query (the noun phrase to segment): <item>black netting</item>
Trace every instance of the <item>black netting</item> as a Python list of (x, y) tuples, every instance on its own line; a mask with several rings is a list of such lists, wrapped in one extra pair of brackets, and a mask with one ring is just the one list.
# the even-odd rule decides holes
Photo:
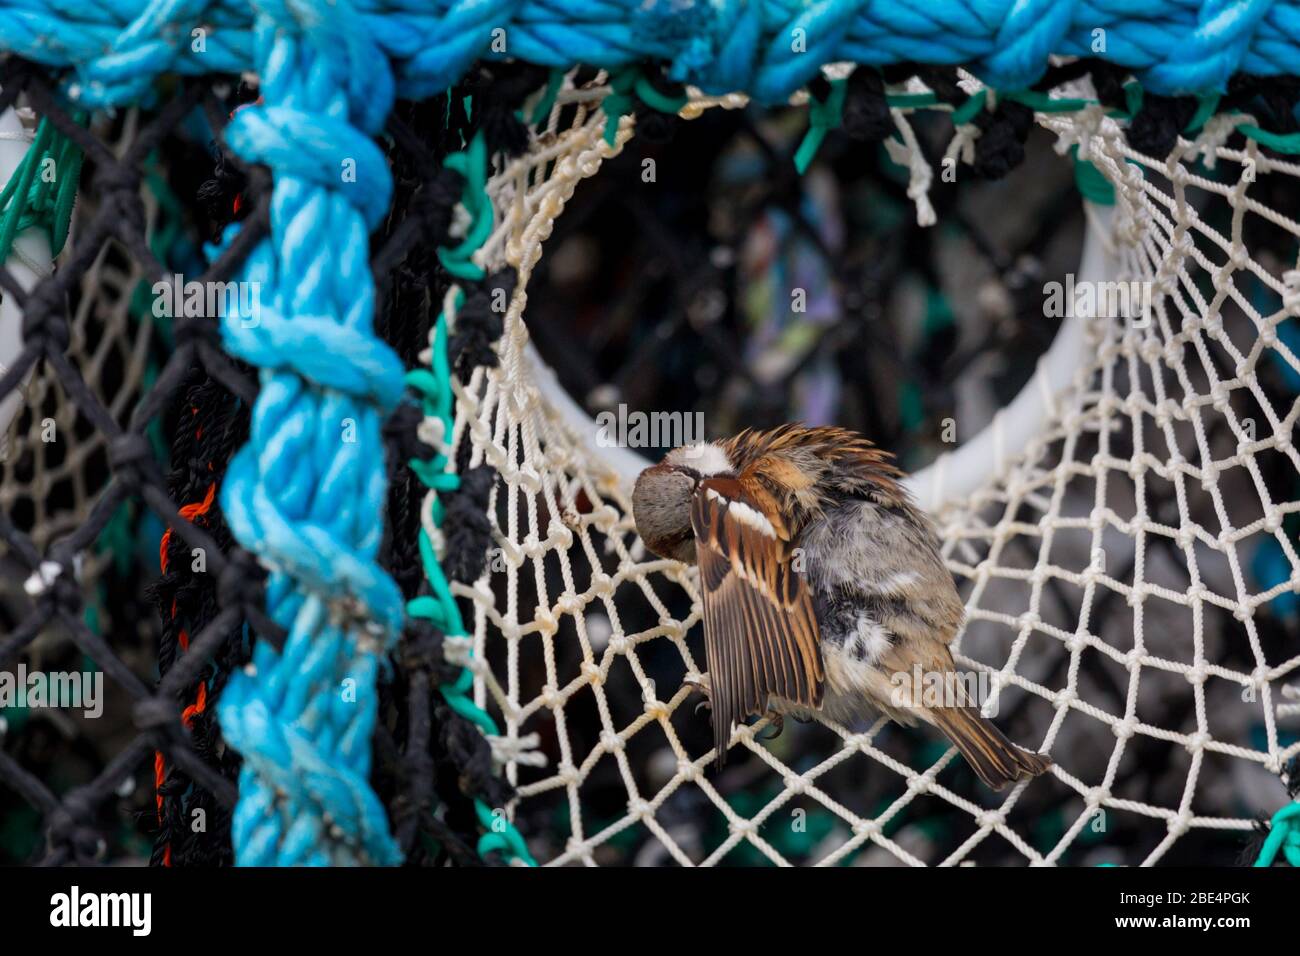
[[(125, 414), (114, 414), (68, 356), (70, 315), (81, 306), (84, 276), (109, 245), (143, 269), (147, 282), (168, 281), (175, 270), (152, 250), (141, 197), (143, 168), (153, 151), (172, 149), (179, 125), (197, 108), (219, 132), (233, 105), (207, 84), (185, 83), (155, 113), (139, 116), (139, 124), (116, 155), (105, 141), (115, 130), (89, 131), (73, 120), (42, 71), (13, 59), (6, 62), (0, 107), (9, 107), (20, 95), (84, 152), (83, 186), (96, 196), (93, 214), (81, 218), (72, 247), (56, 272), (25, 293), (11, 274), (0, 269), (0, 286), (24, 308), (24, 350), (0, 380), (0, 395), (16, 389), (29, 372), (50, 376), (104, 441), (104, 464), (83, 477), (95, 491), (82, 522), (40, 550), (14, 515), (0, 512), (0, 532), (11, 560), (27, 575), (44, 571), (50, 583), (32, 597), (0, 642), (0, 666), (13, 666), (36, 642), (67, 641), (66, 653), (42, 647), (45, 665), (81, 654), (112, 686), (113, 703), (129, 702), (130, 725), (121, 726), (121, 708), (104, 714), (115, 725), (92, 733), (73, 728), (45, 741), (44, 774), (33, 773), (28, 746), (49, 733), (38, 716), (8, 733), (0, 757), (0, 776), (8, 803), (16, 793), (40, 814), (39, 838), (29, 847), (30, 857), (43, 863), (84, 862), (119, 856), (136, 848), (131, 818), (156, 837), (155, 861), (164, 859), (181, 821), (182, 803), (215, 811), (205, 833), (183, 841), (184, 859), (209, 862), (228, 857), (228, 828), (221, 823), (237, 792), (209, 715), (181, 717), (212, 670), (230, 666), (240, 653), (237, 636), (246, 627), (265, 640), (281, 636), (261, 610), (263, 572), (250, 556), (232, 544), (215, 510), (202, 521), (185, 520), (182, 508), (202, 500), (205, 469), (215, 483), (243, 430), (257, 384), (216, 345), (216, 317), (177, 317), (169, 323), (170, 348), (160, 355), (155, 377)], [(144, 618), (152, 609), (136, 600), (139, 569), (130, 569), (124, 580), (102, 579), (107, 614), (89, 621), (79, 569), (123, 515), (137, 530), (149, 515), (169, 531), (163, 551), (172, 568), (150, 591), (165, 606), (163, 628)], [(268, 176), (249, 169), (245, 188), (246, 226), (237, 241), (200, 278), (212, 282), (231, 280), (248, 250), (266, 233)], [(176, 440), (162, 461), (153, 442), (156, 422), (169, 422)], [(174, 567), (191, 565), (191, 551), (203, 555), (206, 576), (199, 582)], [(156, 795), (146, 783), (155, 764), (161, 781)], [(20, 459), (6, 463), (6, 470), (25, 467)], [(76, 762), (67, 761), (64, 750), (80, 754)]]
[[(93, 319), (94, 268), (135, 266), (144, 289), (194, 265), (194, 250), (237, 218), (244, 223), (237, 239), (200, 275), (184, 276), (205, 284), (234, 280), (248, 251), (267, 234), (270, 177), (221, 148), (221, 131), (234, 109), (256, 98), (256, 89), (233, 79), (179, 84), (157, 109), (98, 119), (88, 130), (60, 101), (51, 78), (38, 67), (10, 58), (3, 73), (0, 110), (23, 99), (84, 152), (83, 190), (72, 241), (55, 273), (25, 293), (12, 275), (0, 269), (0, 287), (24, 309), (24, 351), (0, 379), (0, 396), (19, 388), (26, 377), (52, 378), (75, 408), (77, 427), (67, 440), (103, 441), (76, 478), (88, 491), (81, 506), (66, 487), (0, 512), (10, 587), (43, 574), (50, 584), (33, 597), (6, 595), (0, 668), (31, 661), (102, 672), (108, 701), (101, 721), (70, 722), (41, 710), (7, 722), (0, 755), (0, 862), (58, 863), (147, 858), (157, 865), (230, 864), (230, 821), (240, 757), (223, 743), (213, 706), (230, 672), (248, 660), (252, 641), (284, 638), (262, 612), (264, 571), (228, 534), (217, 495), (228, 460), (246, 439), (257, 383), (250, 369), (222, 354), (216, 314), (165, 319), (149, 314), (149, 299), (135, 288), (135, 322), (153, 325), (139, 397), (115, 415), (111, 399), (130, 385), (130, 359), (114, 358), (91, 387), (70, 354), (70, 316), (90, 307), (89, 336), (109, 333)], [(396, 183), (392, 213), (374, 236), (372, 263), (380, 294), (376, 328), (410, 368), (416, 365), (447, 284), (434, 250), (445, 241), (462, 180), (440, 163), (484, 122), (493, 141), (514, 135), (511, 103), (533, 88), (531, 68), (502, 67), (469, 77), (462, 89), (419, 103), (398, 103), (383, 139)], [(473, 795), (501, 804), (509, 790), (493, 773), (487, 744), (479, 731), (436, 700), (435, 687), (449, 676), (434, 629), (413, 622), (383, 672), (374, 779), (407, 859), (414, 863), (478, 863)], [(426, 589), (415, 544), (422, 488), (405, 463), (429, 452), (415, 436), (419, 407), (407, 402), (394, 413), (384, 431), (391, 476), (389, 522), (381, 559), (409, 599)], [(36, 449), (22, 443), (2, 468), (12, 484), (36, 479)], [(141, 196), (152, 186), (177, 199), (168, 222), (148, 221)], [(75, 526), (38, 548), (33, 536), (49, 513), (76, 516)], [(25, 409), (16, 427), (19, 435), (41, 429), (41, 409)], [(157, 241), (162, 230), (182, 235), (164, 252)], [(479, 104), (471, 121), (463, 101), (472, 92)]]

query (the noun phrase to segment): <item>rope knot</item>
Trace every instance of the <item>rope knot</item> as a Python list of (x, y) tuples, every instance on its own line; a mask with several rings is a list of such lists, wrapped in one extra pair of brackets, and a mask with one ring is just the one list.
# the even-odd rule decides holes
[(841, 121), (844, 132), (853, 139), (869, 142), (879, 142), (891, 135), (895, 128), (886, 98), (883, 79), (878, 71), (870, 67), (858, 66), (847, 80), (846, 96)]
[(434, 457), (437, 451), (420, 440), (418, 433), (419, 426), (423, 418), (423, 411), (416, 405), (409, 402), (403, 402), (393, 411), (383, 426), (383, 433), (386, 441), (395, 449), (398, 460), (404, 462), (413, 458), (427, 460)]
[(441, 243), (445, 241), (451, 224), (453, 210), (458, 202), (465, 185), (465, 178), (454, 170), (442, 167), (431, 181), (415, 192), (411, 201), (411, 212), (417, 217), (424, 228), (426, 235)]
[(462, 666), (445, 660), (443, 651), (444, 637), (432, 623), (421, 618), (409, 617), (405, 625), (403, 641), (401, 647), (401, 662), (403, 669), (410, 673), (422, 670), (428, 672), (434, 684), (445, 684), (454, 682), (461, 674)]
[(1177, 142), (1179, 135), (1188, 125), (1196, 112), (1197, 100), (1193, 97), (1168, 97), (1144, 92), (1141, 107), (1128, 125), (1126, 135), (1129, 145), (1136, 151), (1158, 159), (1163, 159), (1172, 151)]
[(491, 543), (492, 520), (488, 514), (490, 493), (497, 476), (491, 467), (484, 465), (465, 472), (457, 489), (445, 496), (446, 514), (443, 524), (446, 544), (443, 565), (451, 579), (467, 583), (477, 581), (484, 569)]
[(447, 350), (451, 365), (464, 381), (477, 367), (496, 367), (500, 362), (494, 346), (504, 331), (504, 308), (498, 307), (508, 303), (516, 285), (516, 276), (513, 269), (506, 269), (492, 275), (479, 284), (468, 288), (464, 302), (457, 311), (453, 333), (448, 342)]
[(70, 331), (67, 315), (67, 295), (55, 276), (44, 278), (28, 293), (25, 300), (22, 327), (23, 340), (28, 343), (41, 342), (47, 350), (63, 352), (69, 347)]
[(79, 787), (63, 795), (60, 805), (50, 814), (48, 824), (48, 841), (53, 846), (66, 845), (72, 852), (74, 861), (80, 863), (97, 861), (102, 856), (105, 846), (95, 822), (95, 808), (84, 787)]
[(150, 697), (136, 703), (131, 714), (136, 727), (142, 731), (159, 730), (173, 727), (179, 724), (179, 711), (173, 702), (159, 697)]
[(440, 728), (440, 744), (461, 772), (458, 782), (461, 792), (468, 796), (480, 798), (492, 807), (505, 806), (513, 795), (513, 787), (495, 772), (491, 745), (479, 728), (469, 720), (457, 719), (447, 705), (441, 705), (436, 709)]
[(975, 156), (972, 166), (977, 176), (986, 179), (1000, 179), (1024, 160), (1024, 145), (1033, 126), (1033, 111), (1024, 105), (1010, 101), (1002, 100), (993, 111), (980, 111), (973, 119), (973, 123), (981, 132), (974, 144)]
[(404, 390), (402, 363), (393, 350), (366, 328), (342, 324), (329, 314), (284, 314), (271, 302), (261, 301), (269, 297), (259, 293), (256, 314), (244, 317), (238, 310), (227, 310), (221, 317), (222, 340), (229, 353), (265, 370), (294, 371), (303, 379), (375, 404), (385, 410), (396, 406)]
[(977, 71), (989, 86), (1003, 90), (1020, 90), (1028, 87), (1040, 78), (1047, 66), (1049, 56), (1059, 49), (1074, 24), (1077, 0), (1022, 0), (1016, 3), (1006, 5), (1007, 17), (991, 40), (994, 52), (985, 58)]
[(150, 465), (154, 462), (151, 446), (147, 439), (141, 435), (133, 433), (124, 433), (111, 440), (107, 447), (109, 465), (114, 474), (130, 488), (135, 488), (142, 484)]
[(694, 4), (685, 9), (670, 0), (652, 0), (637, 11), (637, 32), (679, 50), (667, 71), (672, 79), (698, 86), (706, 92), (718, 94), (747, 90), (752, 84), (763, 27), (762, 4), (741, 0), (722, 0), (709, 4)]
[(269, 105), (261, 104), (239, 110), (224, 130), (226, 144), (246, 162), (267, 164), (275, 174), (277, 181), (289, 177), (338, 193), (361, 213), (368, 227), (373, 230), (386, 215), (392, 192), (391, 174), (381, 148), (361, 129), (339, 117), (290, 105)]
[(1256, 30), (1274, 5), (1274, 0), (1207, 0), (1199, 5), (1196, 27), (1190, 34), (1180, 37), (1142, 78), (1145, 88), (1169, 94), (1194, 91), (1223, 90), (1231, 76), (1236, 73), (1250, 48)]

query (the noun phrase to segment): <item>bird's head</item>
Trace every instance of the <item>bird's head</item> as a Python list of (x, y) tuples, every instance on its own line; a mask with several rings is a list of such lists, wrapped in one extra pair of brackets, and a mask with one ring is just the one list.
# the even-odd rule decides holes
[(724, 448), (714, 442), (679, 447), (670, 451), (660, 463), (644, 470), (637, 479), (633, 493), (633, 514), (638, 533), (650, 551), (659, 556), (688, 563), (696, 561), (695, 541), (691, 523), (692, 502), (700, 481), (715, 476), (734, 476), (736, 470)]

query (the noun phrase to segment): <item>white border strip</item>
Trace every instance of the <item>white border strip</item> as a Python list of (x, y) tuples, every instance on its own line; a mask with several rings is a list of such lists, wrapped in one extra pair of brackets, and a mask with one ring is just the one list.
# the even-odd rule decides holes
[[(905, 484), (919, 506), (933, 512), (952, 502), (963, 500), (1005, 470), (1009, 460), (1019, 456), (1057, 409), (1057, 398), (1074, 383), (1075, 373), (1094, 359), (1085, 337), (1085, 326), (1095, 315), (1079, 315), (1072, 307), (1048, 351), (1039, 359), (1036, 372), (1010, 404), (999, 411), (988, 425), (953, 451), (940, 455), (932, 464), (908, 478)], [(1084, 202), (1087, 226), (1076, 283), (1081, 284), (1116, 280), (1119, 262), (1109, 238), (1112, 208)]]

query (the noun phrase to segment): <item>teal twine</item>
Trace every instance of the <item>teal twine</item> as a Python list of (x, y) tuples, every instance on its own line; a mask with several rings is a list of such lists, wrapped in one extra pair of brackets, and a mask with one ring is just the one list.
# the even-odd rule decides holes
[[(0, 263), (8, 259), (15, 238), (26, 229), (39, 226), (47, 232), (52, 255), (58, 255), (66, 242), (83, 159), (81, 148), (59, 132), (47, 119), (41, 119), (33, 141), (13, 175), (0, 193)], [(84, 114), (76, 114), (73, 119), (82, 125), (87, 121)]]
[(1078, 146), (1072, 146), (1070, 152), (1073, 162), (1076, 187), (1085, 199), (1099, 205), (1110, 206), (1115, 205), (1115, 192), (1112, 184), (1093, 163), (1087, 160), (1081, 160), (1078, 156)]
[(484, 277), (483, 269), (472, 262), (472, 255), (487, 239), (493, 227), (493, 212), (491, 202), (486, 192), (487, 170), (487, 149), (484, 137), (481, 131), (474, 136), (466, 150), (449, 156), (443, 165), (460, 173), (466, 181), (461, 200), (472, 221), (463, 240), (451, 249), (439, 248), (438, 257), (449, 273), (460, 279), (479, 280)]
[(1255, 867), (1271, 867), (1280, 850), (1291, 867), (1300, 867), (1300, 802), (1294, 802), (1281, 808), (1274, 816), (1271, 821), (1268, 835), (1254, 864)]
[[(481, 131), (464, 151), (447, 158), (445, 165), (461, 173), (466, 183), (462, 200), (472, 219), (465, 239), (453, 250), (439, 249), (439, 257), (451, 273), (461, 279), (479, 279), (484, 273), (470, 258), (491, 232), (492, 208), (486, 189), (488, 155)], [(448, 326), (446, 314), (438, 314), (430, 341), (430, 368), (408, 371), (404, 381), (421, 394), (424, 413), (440, 421), (443, 435), (451, 438), (454, 420), (454, 402), (448, 353)], [(407, 602), (407, 615), (429, 621), (447, 637), (464, 638), (468, 635), (448, 581), (424, 527), (417, 538), (422, 564), (432, 595), (421, 595)], [(482, 799), (474, 797), (475, 812), (486, 831), (476, 846), (481, 857), (493, 851), (535, 867), (523, 837), (502, 812), (494, 812)], [(439, 692), (452, 711), (475, 724), (485, 735), (496, 736), (500, 732), (495, 722), (470, 696), (474, 678), (469, 668), (462, 668), (455, 680), (439, 685)], [(460, 476), (446, 470), (450, 462), (446, 454), (437, 450), (430, 460), (413, 459), (408, 463), (421, 482), (435, 493), (431, 511), (432, 522), (440, 528), (445, 516), (445, 506), (438, 496), (459, 488)], [(456, 308), (464, 299), (460, 289), (453, 294)]]
[(613, 146), (615, 142), (621, 117), (634, 109), (635, 103), (634, 89), (638, 71), (634, 68), (619, 71), (611, 76), (610, 81), (611, 91), (602, 102), (601, 107), (606, 116), (604, 139), (608, 145)]
[(548, 77), (548, 81), (542, 96), (534, 107), (531, 116), (530, 122), (535, 125), (540, 123), (547, 118), (555, 103), (564, 81), (565, 73), (562, 69), (552, 69)]
[(621, 117), (633, 111), (638, 100), (661, 112), (675, 114), (689, 101), (686, 96), (671, 97), (662, 93), (651, 84), (639, 67), (634, 66), (614, 72), (609, 79), (611, 91), (602, 102), (601, 107), (607, 118), (603, 136), (606, 143), (612, 147), (615, 143)]
[(810, 99), (810, 127), (794, 156), (794, 163), (798, 172), (803, 175), (815, 156), (829, 130), (840, 126), (847, 88), (846, 80), (830, 81), (830, 91), (824, 102), (814, 97)]

